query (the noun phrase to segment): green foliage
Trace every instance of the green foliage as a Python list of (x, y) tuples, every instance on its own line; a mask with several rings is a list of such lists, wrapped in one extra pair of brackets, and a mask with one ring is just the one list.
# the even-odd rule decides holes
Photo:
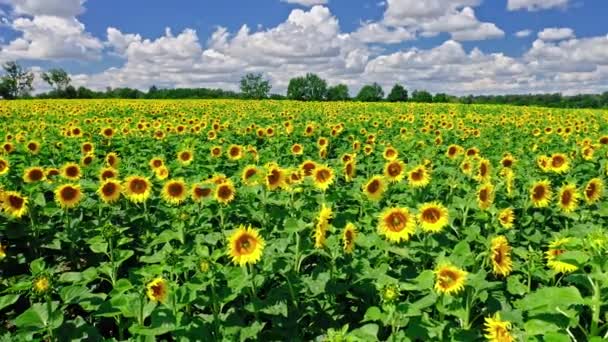
[(332, 86), (328, 88), (327, 95), (327, 100), (330, 101), (346, 101), (350, 99), (349, 90), (347, 85), (343, 84), (337, 84), (339, 85)]
[(292, 100), (309, 101), (322, 101), (326, 99), (327, 95), (327, 82), (315, 74), (309, 73), (302, 77), (292, 78), (288, 84), (287, 97)]
[(401, 85), (399, 84), (395, 84), (386, 99), (390, 102), (406, 102), (408, 99), (408, 93), (406, 89)]
[(382, 100), (384, 96), (384, 92), (381, 86), (377, 83), (373, 83), (372, 85), (366, 85), (362, 87), (358, 94), (356, 98), (357, 101), (368, 102), (377, 102)]
[(433, 97), (428, 91), (424, 90), (414, 90), (412, 93), (411, 100), (415, 102), (425, 103), (429, 103), (433, 102)]
[(264, 79), (261, 73), (256, 74), (252, 73), (248, 73), (240, 79), (240, 89), (243, 97), (247, 99), (262, 99), (267, 98), (270, 91), (271, 87), (269, 80)]
[(34, 74), (30, 71), (25, 70), (17, 63), (13, 61), (10, 61), (5, 63), (2, 67), (4, 69), (5, 75), (0, 80), (0, 96), (6, 99), (12, 99), (29, 96), (29, 94), (33, 89), (32, 85), (34, 78)]

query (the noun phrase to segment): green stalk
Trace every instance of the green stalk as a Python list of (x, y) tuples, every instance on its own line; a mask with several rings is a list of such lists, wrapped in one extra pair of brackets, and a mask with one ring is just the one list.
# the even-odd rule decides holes
[(592, 305), (591, 310), (592, 308), (592, 316), (591, 327), (590, 332), (591, 336), (599, 336), (600, 332), (599, 326), (600, 318), (601, 298), (601, 294), (599, 285), (594, 282), (588, 275), (587, 278), (591, 285), (593, 290), (593, 294), (591, 303)]

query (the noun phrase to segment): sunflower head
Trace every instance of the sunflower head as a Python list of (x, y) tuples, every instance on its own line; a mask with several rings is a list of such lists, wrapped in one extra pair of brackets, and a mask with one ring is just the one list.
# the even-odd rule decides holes
[(191, 197), (194, 202), (200, 202), (201, 200), (209, 198), (212, 194), (213, 193), (212, 188), (206, 185), (200, 184), (197, 183), (192, 186), (191, 193)]
[(243, 184), (250, 186), (256, 185), (261, 179), (262, 173), (261, 175), (261, 170), (259, 170), (257, 166), (253, 165), (247, 165), (243, 170), (241, 176), (241, 180)]
[(234, 200), (236, 191), (231, 181), (227, 181), (223, 183), (218, 185), (217, 185), (214, 196), (215, 200), (222, 204), (228, 204)]
[(183, 150), (179, 152), (178, 151), (177, 157), (178, 161), (183, 165), (185, 166), (190, 165), (193, 160), (194, 156), (192, 151), (190, 150)]
[(383, 158), (390, 161), (396, 159), (398, 156), (398, 151), (393, 147), (389, 146), (385, 148), (385, 149), (383, 152)]
[(604, 189), (604, 185), (603, 181), (599, 178), (594, 178), (589, 181), (585, 187), (584, 192), (584, 198), (588, 204), (593, 204), (599, 201), (603, 194)]
[(313, 180), (315, 187), (324, 191), (333, 183), (334, 179), (334, 174), (333, 170), (329, 167), (325, 165), (318, 165), (313, 172)]
[(81, 170), (79, 165), (75, 163), (68, 163), (63, 166), (61, 171), (62, 173), (62, 177), (69, 180), (77, 180), (81, 178), (82, 174)]
[(16, 218), (20, 218), (28, 212), (28, 198), (15, 191), (4, 191), (0, 190), (0, 203), (4, 211), (8, 216)]
[(441, 264), (435, 271), (436, 280), (434, 288), (437, 292), (447, 294), (449, 295), (458, 293), (464, 289), (468, 273), (460, 268), (453, 266), (449, 264)]
[(477, 192), (477, 201), (478, 205), (481, 210), (485, 210), (489, 208), (492, 204), (494, 200), (494, 188), (492, 184), (488, 183), (486, 183), (479, 187), (478, 191)]
[(550, 200), (552, 196), (552, 191), (550, 186), (550, 182), (547, 180), (542, 180), (534, 183), (530, 191), (530, 198), (532, 202), (535, 207), (540, 208), (548, 206)]
[(494, 316), (485, 318), (484, 327), (485, 333), (484, 337), (490, 342), (510, 342), (515, 341), (510, 332), (511, 326), (511, 322), (501, 320), (500, 314), (496, 313)]
[(405, 164), (401, 160), (395, 159), (385, 164), (384, 171), (384, 176), (391, 182), (400, 182), (404, 178), (405, 174)]
[(427, 186), (430, 182), (431, 179), (430, 174), (427, 169), (424, 165), (420, 165), (415, 167), (408, 174), (408, 178), (409, 184), (413, 187), (418, 188)]
[(276, 164), (269, 164), (266, 171), (265, 178), (265, 184), (269, 190), (275, 190), (286, 186), (286, 172)]
[(242, 146), (238, 145), (231, 145), (228, 150), (228, 155), (229, 159), (234, 161), (237, 160), (241, 159), (243, 155), (243, 150)]
[(332, 218), (333, 214), (331, 207), (326, 206), (324, 202), (323, 204), (317, 218), (315, 228), (314, 235), (315, 241), (314, 248), (322, 248), (325, 246), (326, 236), (327, 231), (329, 228), (329, 220)]
[(146, 293), (148, 298), (152, 301), (164, 303), (167, 298), (168, 294), (168, 284), (166, 280), (161, 277), (157, 277), (151, 281), (146, 285)]
[(97, 191), (98, 194), (104, 203), (113, 203), (119, 200), (122, 191), (122, 187), (119, 181), (111, 178), (103, 180)]
[(514, 212), (512, 208), (506, 208), (502, 210), (501, 210), (498, 215), (499, 222), (501, 226), (508, 229), (512, 228), (515, 220), (515, 216)]
[(169, 169), (164, 165), (154, 170), (155, 177), (159, 180), (165, 180), (169, 175)]
[(559, 256), (568, 251), (568, 249), (572, 243), (572, 238), (559, 238), (553, 240), (549, 245), (548, 249), (545, 253), (545, 257), (547, 262), (547, 266), (557, 273), (570, 273), (579, 270), (577, 266), (567, 262), (560, 260)]
[(410, 212), (408, 208), (390, 208), (383, 211), (380, 215), (379, 219), (378, 232), (392, 242), (398, 243), (402, 241), (409, 241), (410, 236), (414, 234), (416, 226), (415, 217)]
[(29, 153), (34, 154), (34, 155), (39, 153), (40, 151), (40, 143), (36, 141), (29, 141), (26, 146)]
[(302, 145), (298, 143), (294, 143), (296, 144), (293, 144), (290, 150), (293, 155), (302, 155), (304, 150)]
[(356, 165), (354, 161), (349, 161), (351, 162), (347, 162), (344, 166), (344, 173), (345, 179), (347, 182), (351, 182), (356, 176)]
[(497, 236), (491, 240), (490, 255), (491, 262), (493, 269), (494, 274), (505, 277), (509, 275), (512, 269), (511, 248), (506, 237), (502, 236)]
[(92, 154), (94, 151), (94, 147), (93, 143), (89, 142), (84, 142), (81, 146), (81, 151), (83, 155), (85, 155)]
[(131, 201), (135, 203), (143, 203), (150, 197), (152, 185), (148, 178), (140, 176), (129, 176), (124, 180), (123, 190), (127, 198)]
[(229, 238), (228, 245), (228, 254), (235, 265), (244, 266), (248, 264), (255, 264), (261, 260), (262, 255), (265, 245), (265, 241), (260, 235), (258, 231), (250, 226), (241, 225)]
[(72, 208), (78, 205), (82, 198), (83, 197), (80, 185), (69, 184), (65, 184), (58, 187), (55, 191), (55, 201), (63, 208), (67, 209)]
[(50, 278), (46, 275), (37, 275), (32, 282), (32, 289), (36, 294), (41, 295), (46, 293), (50, 290), (51, 286)]
[(110, 167), (116, 169), (118, 169), (118, 167), (120, 163), (120, 158), (116, 152), (111, 152), (106, 155), (105, 160), (106, 164)]
[(566, 154), (560, 153), (556, 153), (551, 156), (550, 160), (549, 169), (554, 172), (559, 173), (564, 173), (568, 171), (570, 167), (569, 162), (568, 156)]
[(161, 197), (168, 203), (176, 205), (182, 203), (186, 198), (187, 194), (187, 190), (185, 182), (181, 179), (176, 179), (174, 180), (170, 180), (165, 183), (163, 187)]
[(445, 206), (437, 202), (433, 202), (427, 203), (421, 205), (418, 210), (418, 220), (420, 223), (422, 230), (426, 232), (435, 233), (442, 231), (449, 223), (448, 210)]
[(102, 181), (113, 178), (118, 178), (118, 172), (116, 169), (109, 167), (100, 169), (99, 178)]
[(342, 235), (343, 249), (345, 253), (349, 254), (353, 252), (355, 245), (355, 241), (357, 234), (357, 230), (355, 225), (350, 222), (348, 222), (343, 231)]
[(367, 198), (373, 201), (379, 201), (386, 189), (385, 181), (383, 176), (373, 176), (367, 183), (363, 185), (363, 191)]
[(43, 168), (39, 167), (30, 167), (24, 171), (23, 180), (27, 183), (33, 183), (45, 180), (46, 176)]
[(149, 162), (149, 167), (153, 170), (155, 170), (163, 166), (164, 164), (164, 162), (162, 158), (157, 156), (158, 157), (153, 157)]
[(300, 166), (300, 167), (304, 174), (304, 176), (312, 176), (313, 174), (313, 172), (317, 166), (317, 165), (314, 161), (310, 160), (305, 160)]
[(0, 158), (0, 176), (5, 174), (8, 173), (9, 169), (10, 169), (10, 165), (8, 161), (9, 160), (3, 159), (5, 158)]
[(446, 156), (451, 159), (455, 159), (456, 158), (463, 152), (463, 148), (461, 146), (452, 144), (454, 145), (449, 145), (446, 151)]
[(577, 208), (579, 195), (577, 191), (576, 186), (572, 184), (568, 184), (563, 186), (560, 190), (558, 194), (558, 198), (559, 202), (558, 205), (563, 212), (567, 213), (571, 213)]

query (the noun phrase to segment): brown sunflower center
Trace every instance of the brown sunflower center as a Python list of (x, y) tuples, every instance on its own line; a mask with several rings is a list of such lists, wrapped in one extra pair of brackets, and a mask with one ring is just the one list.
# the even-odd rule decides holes
[(190, 153), (186, 152), (182, 152), (180, 155), (180, 159), (183, 161), (188, 161), (190, 158)]
[(240, 149), (236, 147), (232, 147), (234, 148), (231, 148), (229, 152), (232, 157), (236, 157), (240, 155)]
[(502, 162), (503, 167), (511, 167), (513, 163), (514, 162), (510, 159), (504, 159)]
[(141, 179), (134, 179), (130, 182), (129, 187), (132, 192), (136, 194), (142, 194), (146, 191), (148, 186), (145, 180)]
[[(43, 174), (42, 170), (38, 169), (34, 169), (30, 171), (28, 175), (29, 179), (33, 181), (38, 181), (42, 179), (44, 174)], [(1, 166), (0, 168), (1, 170)]]
[(489, 198), (488, 189), (484, 188), (480, 190), (479, 197), (480, 201), (484, 202), (488, 201)]
[(248, 179), (256, 175), (257, 171), (256, 169), (252, 168), (245, 170), (245, 178)]
[(117, 188), (116, 184), (112, 183), (106, 183), (102, 188), (102, 193), (106, 196), (111, 196), (115, 194), (117, 189)]
[(406, 226), (408, 221), (408, 217), (402, 213), (400, 212), (392, 212), (394, 213), (390, 213), (385, 219), (385, 222), (388, 229), (393, 232), (399, 232), (403, 230)]
[(279, 183), (281, 176), (281, 174), (279, 170), (275, 169), (273, 169), (267, 176), (269, 184), (271, 185), (275, 185)]
[[(590, 182), (592, 183), (589, 183), (585, 190), (585, 195), (586, 193), (587, 198), (594, 198), (597, 191), (597, 186), (594, 182)], [(1, 166), (0, 168), (1, 170)]]
[(78, 194), (78, 190), (75, 188), (71, 186), (67, 186), (63, 188), (62, 188), (60, 192), (61, 198), (66, 201), (70, 201), (74, 200), (77, 196)]
[(218, 197), (220, 197), (222, 199), (227, 199), (232, 195), (232, 191), (230, 187), (226, 185), (220, 185), (219, 189), (218, 190)]
[(561, 200), (562, 205), (568, 205), (571, 203), (573, 196), (573, 195), (571, 190), (567, 190), (562, 193)]
[(439, 274), (439, 280), (440, 286), (444, 288), (448, 288), (452, 286), (458, 280), (459, 276), (457, 273), (451, 270), (442, 270)]
[(154, 164), (152, 165), (156, 168), (160, 168), (158, 167), (162, 166), (162, 161), (159, 159), (155, 159), (152, 164)]
[(37, 148), (38, 147), (37, 144), (33, 143), (29, 143), (27, 146), (30, 151), (35, 151)]
[(110, 170), (105, 170), (107, 171), (103, 171), (101, 175), (102, 180), (107, 180), (105, 179), (113, 178), (114, 176), (114, 172)]
[(178, 197), (182, 195), (184, 191), (184, 187), (181, 184), (177, 183), (171, 183), (168, 187), (168, 192), (170, 196), (174, 197)]
[(331, 173), (326, 169), (322, 169), (317, 172), (316, 177), (319, 182), (325, 182), (329, 180), (331, 176)]
[(79, 175), (79, 171), (78, 167), (74, 166), (70, 166), (66, 168), (66, 175), (69, 177), (76, 177)]
[(417, 169), (411, 173), (411, 176), (412, 180), (417, 181), (423, 180), (424, 172), (422, 168), (419, 168)]
[(367, 192), (371, 194), (375, 194), (380, 188), (380, 181), (376, 179), (375, 179), (367, 185)]
[(449, 147), (448, 152), (448, 153), (450, 156), (454, 156), (456, 154), (457, 150), (457, 148), (452, 146), (453, 147)]
[(240, 236), (236, 242), (236, 248), (237, 254), (241, 255), (245, 255), (250, 254), (254, 251), (257, 243), (255, 238), (247, 234), (242, 234), (244, 235)]
[(533, 192), (533, 199), (537, 201), (542, 199), (544, 198), (546, 193), (546, 189), (545, 186), (541, 185), (538, 185), (534, 187)]
[(436, 223), (441, 217), (441, 211), (437, 208), (431, 207), (433, 208), (428, 208), (423, 211), (422, 213), (422, 217), (425, 222), (432, 223)]
[(88, 144), (84, 144), (86, 145), (83, 145), (83, 151), (86, 153), (90, 152), (92, 149), (92, 145)]
[(480, 176), (484, 177), (486, 176), (488, 172), (488, 168), (487, 164), (483, 163), (481, 164), (480, 165)]
[(347, 246), (350, 246), (352, 244), (353, 240), (353, 234), (352, 230), (347, 230), (345, 233), (345, 242)]
[(22, 197), (14, 195), (9, 195), (8, 197), (8, 201), (10, 205), (10, 207), (16, 210), (18, 210), (22, 208), (24, 204), (24, 200)]
[(556, 168), (561, 167), (565, 162), (565, 158), (562, 158), (564, 157), (557, 155), (559, 156), (555, 156), (552, 158), (551, 165)]
[(164, 287), (162, 283), (158, 283), (151, 286), (152, 291), (155, 298), (159, 298), (163, 296), (164, 294)]
[(391, 177), (396, 177), (400, 175), (402, 170), (400, 165), (397, 163), (391, 163), (388, 168), (388, 172)]

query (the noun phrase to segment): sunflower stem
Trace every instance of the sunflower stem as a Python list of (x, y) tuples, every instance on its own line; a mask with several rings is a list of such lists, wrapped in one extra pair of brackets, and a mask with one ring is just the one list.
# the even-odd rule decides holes
[(593, 294), (591, 302), (592, 315), (591, 326), (590, 332), (591, 336), (599, 336), (600, 332), (599, 326), (600, 318), (600, 311), (602, 302), (601, 301), (601, 294), (599, 284), (592, 280), (588, 275), (587, 278), (590, 283), (593, 290)]
[(216, 336), (216, 341), (219, 340), (220, 334), (219, 315), (218, 308), (217, 297), (214, 280), (212, 278), (211, 283), (212, 304), (213, 318), (213, 323), (215, 331)]
[(259, 321), (259, 317), (257, 307), (257, 303), (258, 299), (256, 291), (255, 282), (255, 268), (249, 264), (244, 267), (243, 268), (245, 272), (246, 277), (250, 279), (251, 291), (252, 295), (251, 298), (254, 311), (254, 314), (256, 321)]

